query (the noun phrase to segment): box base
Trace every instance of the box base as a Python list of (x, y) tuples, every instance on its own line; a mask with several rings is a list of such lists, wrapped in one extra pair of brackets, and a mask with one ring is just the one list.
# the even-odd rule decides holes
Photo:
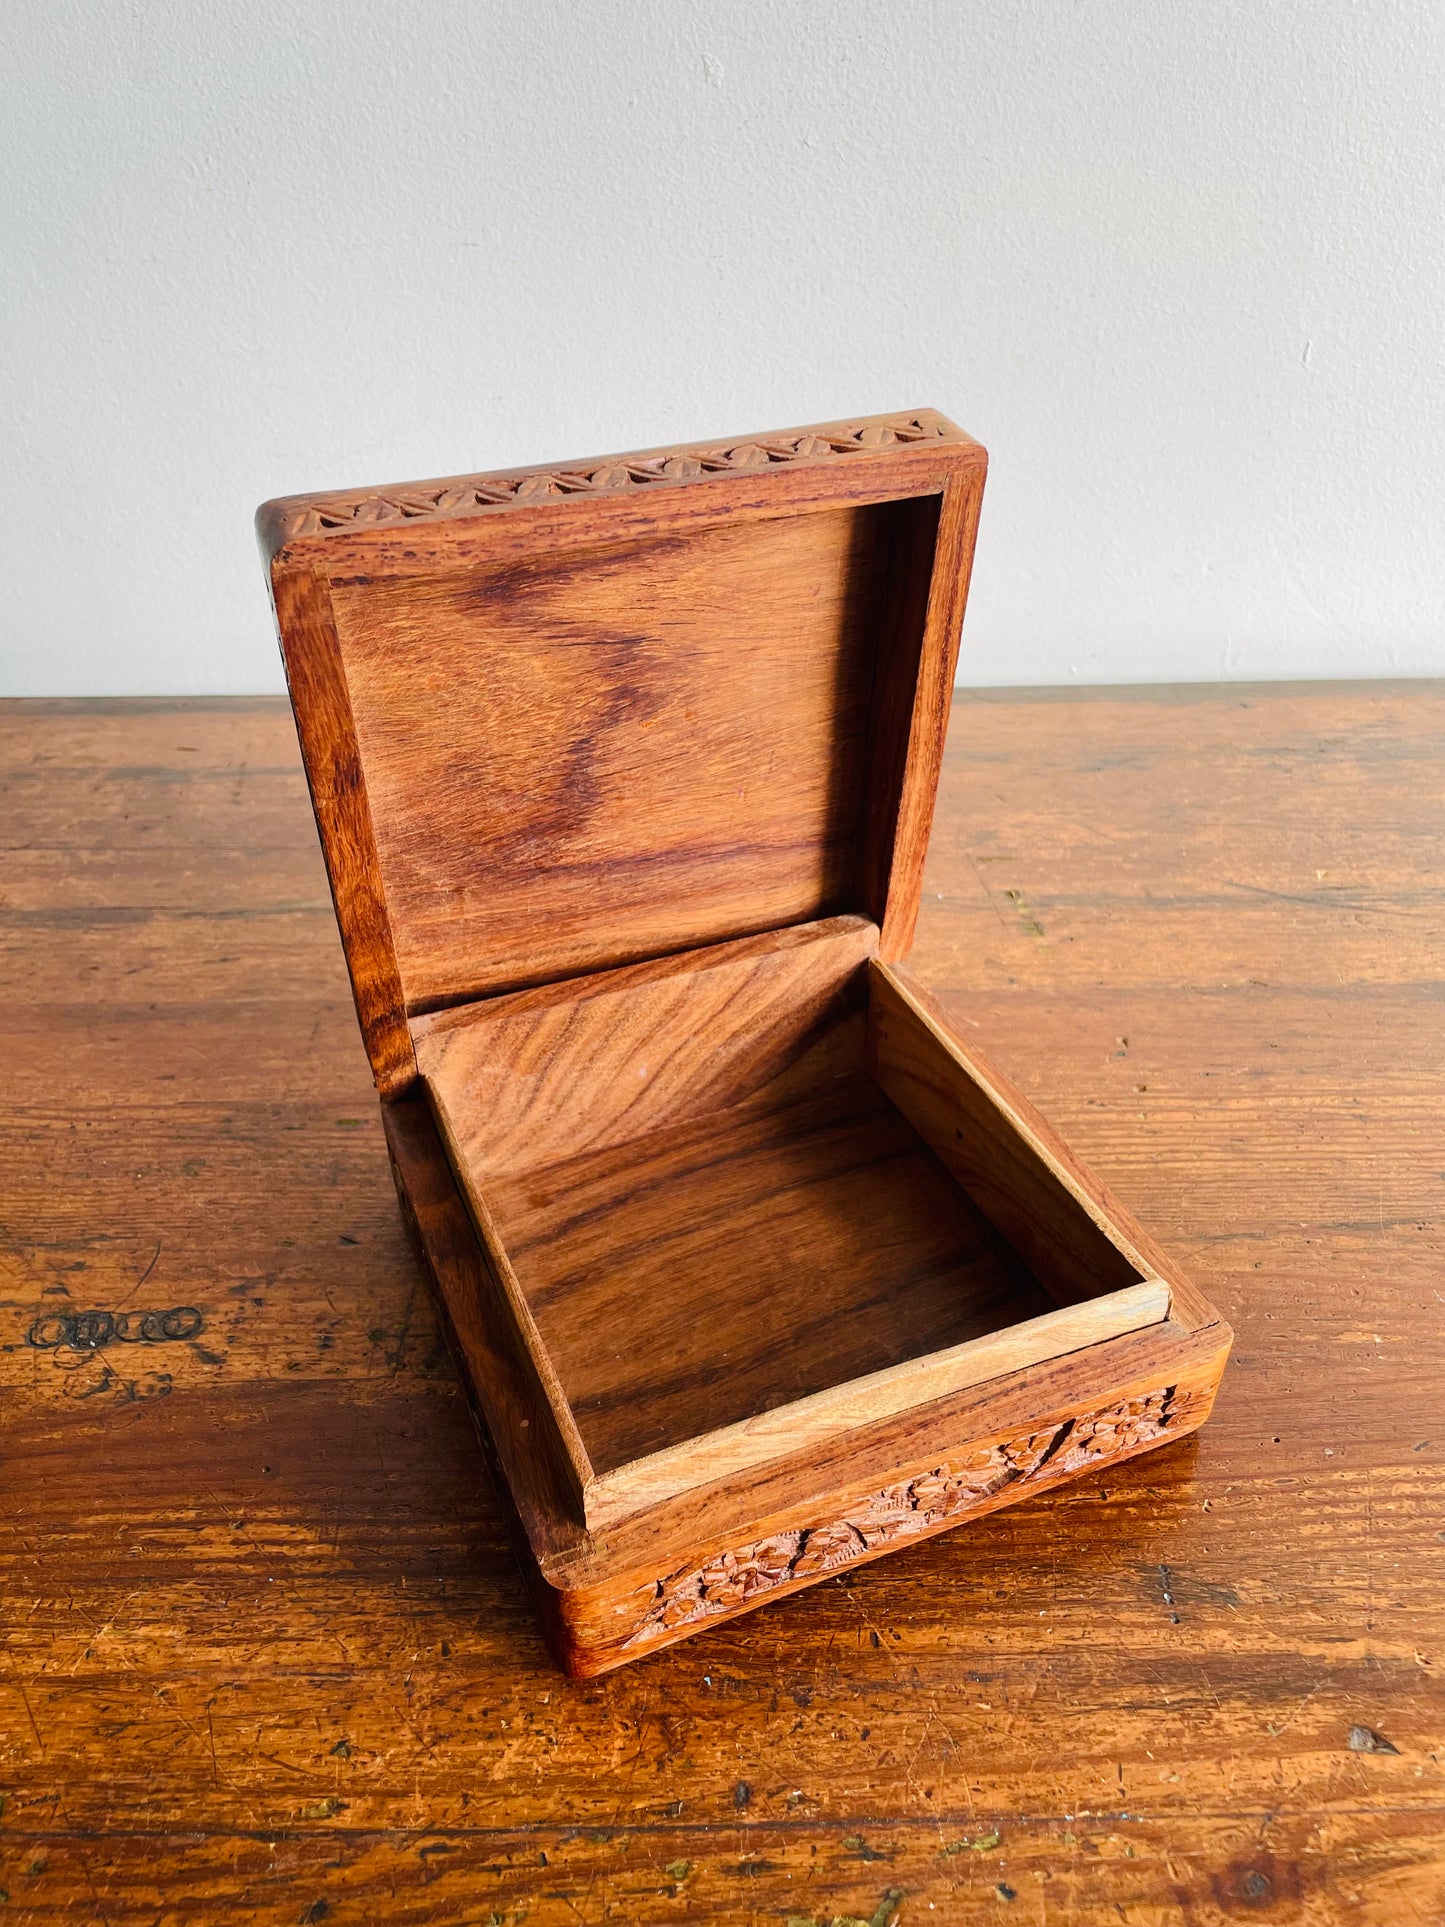
[(424, 1099), (383, 1106), (398, 1193), (432, 1280), (439, 1312), (512, 1524), (514, 1541), (555, 1656), (573, 1677), (593, 1677), (837, 1572), (1188, 1434), (1208, 1417), (1232, 1338), (1222, 1320), (1194, 1328), (1172, 1321), (1101, 1347), (1032, 1376), (1026, 1392), (1004, 1380), (937, 1402), (925, 1454), (885, 1425), (802, 1468), (785, 1469), (746, 1496), (747, 1514), (725, 1490), (689, 1504), (661, 1505), (615, 1531), (590, 1533), (575, 1521), (563, 1472), (530, 1442), (526, 1366), (514, 1343), (482, 1250)]

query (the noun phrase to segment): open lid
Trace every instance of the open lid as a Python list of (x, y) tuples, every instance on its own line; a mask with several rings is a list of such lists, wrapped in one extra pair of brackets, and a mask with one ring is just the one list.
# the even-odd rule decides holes
[(407, 1017), (452, 1004), (845, 911), (861, 911), (879, 924), (883, 957), (904, 955), (912, 938), (986, 461), (983, 449), (933, 410), (507, 473), (267, 502), (258, 513), (293, 706), (363, 1033), (381, 1091), (394, 1094), (416, 1075)]

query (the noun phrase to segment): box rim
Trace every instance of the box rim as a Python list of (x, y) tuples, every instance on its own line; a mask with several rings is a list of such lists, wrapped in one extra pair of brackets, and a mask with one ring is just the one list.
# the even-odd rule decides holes
[(983, 447), (935, 408), (922, 408), (702, 441), (694, 440), (644, 449), (362, 488), (313, 491), (267, 499), (254, 513), (258, 541), (267, 564), (292, 544), (330, 541), (345, 533), (468, 519), (569, 498), (604, 497), (674, 487), (692, 487), (739, 474), (757, 475), (778, 467), (830, 465), (858, 454), (900, 447), (956, 448), (985, 459)]

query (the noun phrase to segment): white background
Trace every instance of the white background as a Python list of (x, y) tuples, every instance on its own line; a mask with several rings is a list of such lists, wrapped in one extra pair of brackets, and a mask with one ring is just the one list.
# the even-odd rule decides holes
[(1354, 0), (812, 0), (346, 0), (7, 0), (0, 100), (0, 692), (57, 694), (258, 691), (281, 686), (249, 518), (262, 496), (558, 458), (925, 404), (939, 406), (987, 443), (994, 457), (960, 679), (980, 684), (1445, 673), (1445, 363), (1445, 20), (1439, 4)]

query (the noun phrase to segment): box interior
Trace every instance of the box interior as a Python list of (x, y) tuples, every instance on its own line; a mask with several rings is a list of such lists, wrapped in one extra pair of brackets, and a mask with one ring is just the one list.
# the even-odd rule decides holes
[(499, 1181), (489, 1190), (494, 1216), (598, 1473), (833, 1386), (1052, 1309), (1051, 1299), (861, 1068), (861, 1038), (855, 1036), (856, 1073), (826, 1079), (786, 1101), (761, 1097), (691, 1122)]
[(954, 1089), (958, 1074), (914, 1023), (899, 1046), (868, 918), (845, 916), (649, 965), (482, 1002), (415, 1022), (418, 1060), (452, 1160), (486, 1236), (511, 1273), (597, 1480), (620, 1477), (629, 1465), (867, 1377), (1041, 1318), (1060, 1324), (1056, 1352), (1084, 1341), (1061, 1308), (1128, 1294), (1147, 1277), (981, 1097)]

